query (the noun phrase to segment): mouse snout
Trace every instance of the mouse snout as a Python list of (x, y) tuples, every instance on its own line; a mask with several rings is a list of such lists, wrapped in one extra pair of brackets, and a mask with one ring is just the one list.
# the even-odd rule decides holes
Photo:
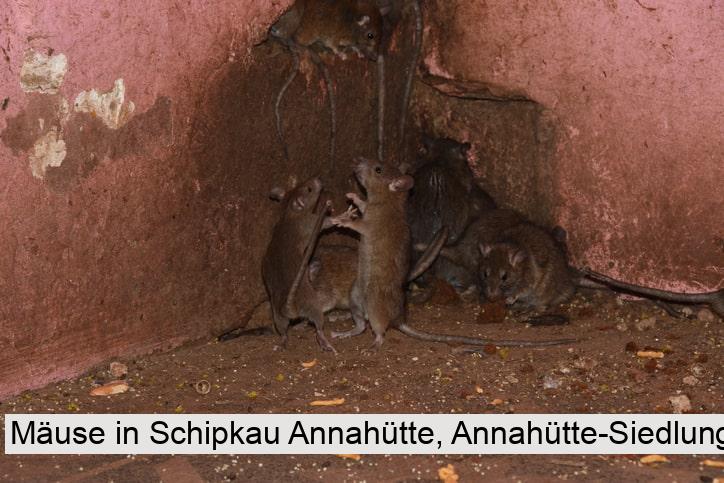
[(502, 294), (499, 288), (495, 288), (487, 287), (485, 289), (485, 293), (486, 297), (489, 301), (494, 302), (501, 299), (502, 298)]
[(363, 55), (369, 60), (376, 62), (378, 58), (378, 53), (375, 49), (371, 48), (364, 48), (362, 51)]

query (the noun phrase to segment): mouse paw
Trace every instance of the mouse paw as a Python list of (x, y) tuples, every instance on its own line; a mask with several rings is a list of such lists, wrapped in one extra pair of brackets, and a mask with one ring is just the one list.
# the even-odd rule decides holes
[(363, 200), (355, 193), (351, 192), (346, 194), (346, 198), (352, 202), (358, 209), (362, 214), (364, 214), (366, 207), (367, 203)]
[(319, 332), (317, 332), (317, 339), (319, 344), (322, 351), (332, 352), (334, 355), (338, 355), (338, 351), (334, 348), (324, 335)]
[(362, 350), (362, 353), (367, 356), (370, 356), (378, 354), (382, 345), (384, 341), (384, 338), (376, 335), (375, 339), (371, 345), (365, 349)]
[(354, 206), (350, 206), (344, 213), (334, 217), (329, 221), (335, 226), (349, 227), (351, 223), (357, 219), (357, 210)]

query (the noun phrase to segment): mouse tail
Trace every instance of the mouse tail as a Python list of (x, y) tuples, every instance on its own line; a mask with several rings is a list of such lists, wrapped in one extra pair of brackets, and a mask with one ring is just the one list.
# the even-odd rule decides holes
[(319, 55), (311, 49), (307, 48), (311, 59), (317, 67), (324, 83), (327, 93), (330, 115), (330, 137), (329, 160), (329, 166), (328, 168), (330, 175), (333, 173), (336, 148), (336, 128), (337, 124), (336, 115), (336, 103), (332, 80), (328, 68)]
[(378, 111), (377, 142), (378, 140), (377, 155), (379, 160), (384, 160), (384, 138), (385, 116), (385, 58), (384, 53), (380, 51), (377, 58), (377, 73), (378, 95), (377, 105)]
[(412, 92), (413, 82), (422, 48), (423, 34), (423, 20), (419, 0), (412, 0), (410, 3), (413, 10), (415, 25), (415, 37), (413, 51), (408, 69), (403, 96), (402, 111), (400, 121), (399, 142), (404, 143), (407, 116), (408, 114), (409, 100)]
[(286, 161), (290, 161), (288, 149), (285, 140), (282, 125), (280, 110), (280, 105), (287, 90), (298, 74), (300, 61), (298, 53), (294, 47), (290, 46), (289, 50), (292, 56), (293, 62), (292, 68), (290, 74), (285, 81), (276, 97), (274, 111), (275, 115), (277, 135), (282, 147), (284, 156)]
[(578, 341), (571, 338), (542, 341), (506, 340), (499, 340), (485, 339), (462, 336), (437, 334), (421, 331), (413, 328), (405, 323), (401, 323), (395, 327), (406, 335), (420, 340), (443, 343), (473, 345), (494, 345), (504, 347), (542, 347), (571, 344)]
[(259, 307), (263, 305), (268, 300), (265, 296), (263, 299), (253, 305), (242, 318), (238, 326), (233, 329), (227, 331), (217, 337), (218, 341), (223, 342), (235, 339), (244, 336), (256, 336), (260, 335), (273, 334), (273, 330), (270, 326), (266, 326), (249, 329), (244, 329)]
[(700, 293), (682, 293), (672, 292), (646, 287), (639, 286), (620, 281), (586, 268), (580, 270), (587, 278), (610, 287), (636, 295), (653, 298), (670, 302), (688, 304), (710, 304), (715, 307), (718, 301), (724, 300), (724, 289), (712, 292)]
[(424, 272), (428, 270), (435, 261), (443, 246), (447, 240), (449, 232), (447, 227), (443, 226), (436, 234), (431, 243), (424, 248), (424, 252), (409, 274), (407, 280), (409, 282), (414, 280), (421, 276)]

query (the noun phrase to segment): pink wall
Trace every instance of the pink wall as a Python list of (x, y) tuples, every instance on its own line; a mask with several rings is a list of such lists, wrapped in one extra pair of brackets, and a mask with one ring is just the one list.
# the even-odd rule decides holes
[[(271, 107), (277, 87), (288, 72), (289, 58), (270, 45), (251, 49), (290, 1), (158, 1), (142, 6), (136, 1), (11, 1), (0, 16), (0, 190), (0, 397), (76, 374), (108, 359), (169, 347), (234, 326), (242, 314), (262, 296), (258, 263), (275, 209), (264, 196), (273, 184), (318, 173), (327, 151), (325, 94), (313, 74), (298, 76), (283, 105), (292, 159), (285, 163), (275, 137)], [(558, 222), (568, 230), (575, 261), (628, 279), (673, 288), (703, 289), (721, 286), (724, 275), (723, 100), (724, 9), (711, 2), (661, 2), (645, 10), (636, 2), (501, 2), (426, 0), (426, 81), (437, 89), (418, 83), (415, 110), (442, 133), (470, 138), (478, 150), (475, 169), (497, 197), (543, 221)], [(331, 62), (340, 118), (337, 189), (345, 189), (348, 158), (374, 152), (374, 69), (367, 61)], [(56, 91), (30, 92), (43, 78), (36, 69), (23, 69), (27, 51), (56, 56)], [(404, 58), (404, 48), (389, 57), (392, 100), (399, 98)], [(535, 102), (491, 102), (460, 99), (467, 96), (529, 99)], [(390, 128), (389, 146), (402, 145)], [(396, 126), (395, 115), (387, 115), (388, 126)]]
[[(712, 0), (618, 0), (571, 2), (558, 0), (513, 2), (473, 0), (459, 1), (437, 0), (425, 3), (428, 22), (425, 63), (431, 79), (458, 96), (471, 92), (508, 98), (523, 97), (542, 105), (544, 117), (555, 126), (555, 145), (549, 161), (553, 170), (552, 193), (555, 220), (568, 230), (574, 262), (632, 281), (670, 289), (697, 290), (720, 288), (724, 282), (724, 57), (724, 6)], [(434, 112), (427, 117), (443, 116), (448, 122), (449, 134), (465, 134), (479, 146), (491, 146), (490, 132), (502, 133), (494, 121), (465, 127), (455, 121), (455, 112)], [(501, 171), (499, 157), (491, 156), (491, 166), (478, 165), (479, 172)]]
[[(190, 143), (204, 129), (198, 114), (209, 100), (206, 91), (230, 72), (242, 71), (252, 44), (264, 38), (267, 27), (289, 2), (241, 1), (171, 1), (34, 0), (26, 2), (4, 2), (0, 20), (0, 104), (6, 97), (0, 119), (0, 397), (78, 373), (107, 358), (163, 348), (234, 325), (243, 306), (260, 297), (259, 282), (244, 282), (258, 268), (246, 247), (260, 245), (240, 210), (245, 195), (208, 180), (203, 163), (192, 152)], [(57, 93), (24, 92), (21, 82), (21, 71), (27, 51), (67, 56), (67, 70)], [(74, 101), (83, 90), (110, 91), (118, 79), (123, 79), (125, 99), (108, 100), (110, 128), (100, 113), (75, 112)], [(47, 170), (32, 168), (38, 142), (52, 132), (53, 141)], [(244, 173), (244, 179), (268, 189), (262, 176)], [(245, 166), (237, 162), (224, 176), (234, 178)], [(24, 75), (26, 90), (33, 82), (32, 75)]]

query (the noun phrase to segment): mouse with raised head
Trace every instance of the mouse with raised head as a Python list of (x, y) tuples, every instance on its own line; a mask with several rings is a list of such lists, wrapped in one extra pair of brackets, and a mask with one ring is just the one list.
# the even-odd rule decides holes
[(315, 325), (318, 342), (323, 350), (335, 351), (323, 333), (324, 314), (319, 310), (318, 295), (305, 275), (320, 231), (325, 226), (326, 214), (331, 205), (329, 201), (320, 201), (322, 182), (317, 178), (313, 178), (287, 192), (278, 188), (272, 191), (272, 196), (282, 202), (282, 212), (272, 231), (272, 235), (262, 260), (262, 276), (269, 299), (272, 313), (273, 327), (281, 339), (281, 348), (287, 344), (287, 333), (291, 319), (306, 318)]
[(299, 53), (306, 52), (317, 66), (323, 78), (328, 98), (330, 114), (330, 149), (329, 172), (334, 168), (336, 125), (336, 113), (335, 98), (329, 71), (318, 53), (328, 51), (344, 59), (351, 53), (373, 60), (377, 58), (382, 28), (382, 16), (385, 12), (380, 10), (371, 0), (297, 0), (293, 6), (279, 18), (270, 29), (270, 35), (288, 48), (293, 58), (292, 70), (282, 86), (275, 100), (275, 112), (277, 132), (286, 159), (289, 159), (288, 148), (284, 139), (280, 113), (280, 106), (286, 91), (295, 78), (299, 70)]
[(410, 232), (405, 212), (407, 193), (415, 183), (413, 178), (400, 172), (398, 168), (380, 161), (358, 158), (354, 170), (356, 176), (366, 193), (367, 199), (363, 200), (356, 195), (349, 195), (362, 217), (357, 217), (353, 209), (331, 219), (333, 225), (349, 228), (360, 234), (357, 269), (355, 280), (350, 291), (349, 302), (355, 325), (350, 331), (338, 333), (337, 337), (349, 337), (363, 333), (367, 320), (375, 335), (371, 349), (379, 349), (383, 343), (385, 334), (389, 327), (394, 327), (409, 336), (428, 341), (477, 345), (491, 344), (517, 346), (542, 346), (569, 343), (571, 339), (539, 342), (529, 341), (498, 341), (459, 336), (432, 334), (414, 329), (405, 322), (405, 285), (409, 266)]

